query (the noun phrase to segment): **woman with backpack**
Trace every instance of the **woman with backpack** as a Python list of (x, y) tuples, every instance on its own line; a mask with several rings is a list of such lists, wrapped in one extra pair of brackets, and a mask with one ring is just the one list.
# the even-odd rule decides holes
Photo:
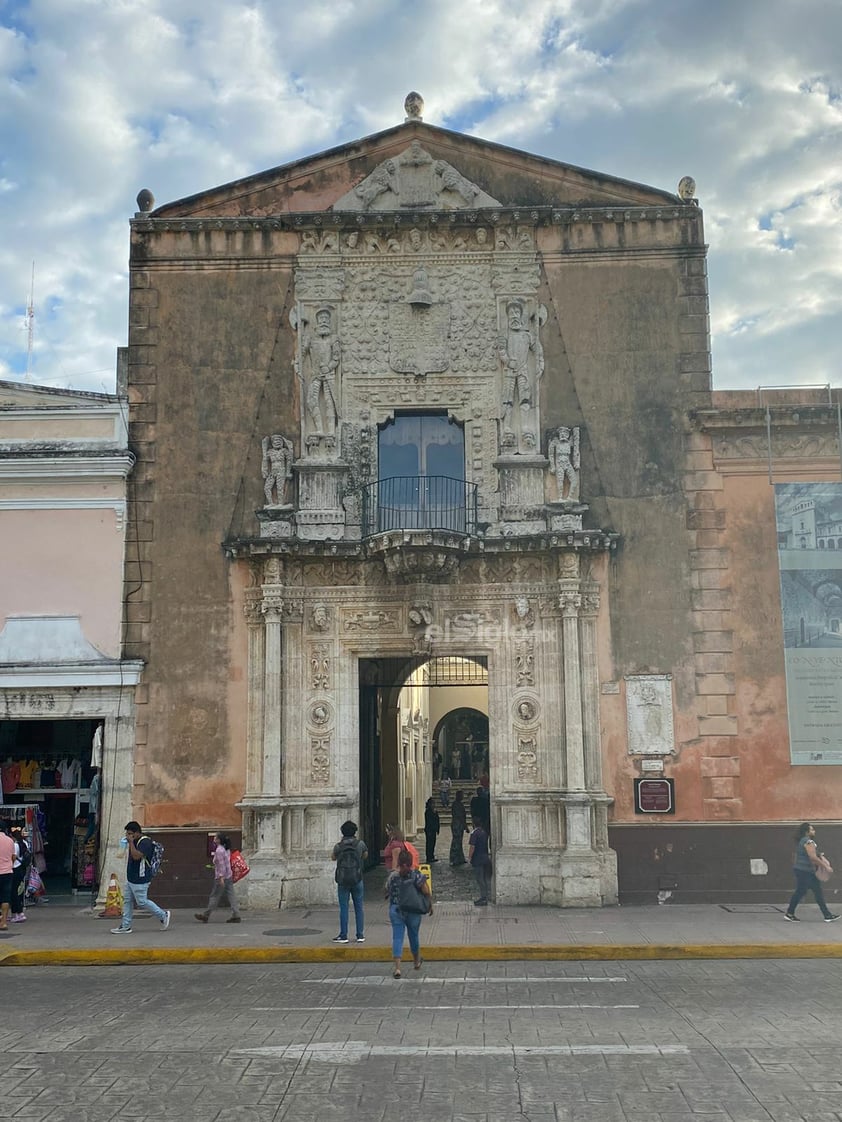
[(232, 913), (226, 923), (241, 923), (241, 917), (233, 880), (231, 865), (231, 841), (228, 835), (217, 833), (214, 838), (215, 847), (213, 854), (214, 881), (207, 907), (203, 912), (195, 913), (195, 920), (207, 924), (211, 912), (221, 903), (223, 897), (226, 897)]
[(420, 953), (420, 925), (424, 914), (433, 914), (430, 886), (426, 876), (417, 869), (413, 869), (412, 857), (408, 850), (402, 849), (398, 856), (398, 869), (389, 874), (385, 887), (385, 897), (389, 903), (389, 916), (392, 928), (392, 950), (394, 961), (393, 978), (401, 978), (402, 950), (405, 932), (408, 936), (415, 970), (420, 970), (423, 960)]

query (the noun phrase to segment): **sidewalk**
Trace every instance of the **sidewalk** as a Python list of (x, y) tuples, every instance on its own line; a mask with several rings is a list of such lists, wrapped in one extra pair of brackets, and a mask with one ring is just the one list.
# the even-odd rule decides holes
[[(628, 906), (593, 910), (494, 906), (479, 909), (468, 903), (442, 903), (422, 923), (421, 940), (425, 959), (459, 961), (546, 959), (786, 958), (842, 958), (842, 922), (825, 924), (814, 904), (801, 905), (799, 923), (784, 922), (784, 904)], [(263, 962), (342, 963), (390, 960), (390, 931), (384, 903), (369, 898), (366, 905), (366, 943), (341, 945), (330, 942), (338, 931), (338, 907), (329, 907), (267, 912), (244, 911), (241, 925), (226, 924), (227, 912), (217, 911), (206, 926), (194, 920), (192, 911), (175, 910), (167, 932), (151, 917), (136, 913), (133, 934), (116, 936), (109, 931), (119, 920), (102, 918), (87, 907), (54, 904), (31, 907), (26, 923), (12, 924), (0, 936), (0, 966)]]

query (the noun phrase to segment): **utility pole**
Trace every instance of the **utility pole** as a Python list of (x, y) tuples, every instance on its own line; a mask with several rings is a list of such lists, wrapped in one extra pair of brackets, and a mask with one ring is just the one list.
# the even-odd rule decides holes
[(32, 382), (32, 368), (34, 336), (34, 292), (35, 262), (33, 261), (32, 266), (31, 283), (29, 299), (26, 308), (26, 313), (25, 317), (27, 336), (27, 359), (25, 381)]

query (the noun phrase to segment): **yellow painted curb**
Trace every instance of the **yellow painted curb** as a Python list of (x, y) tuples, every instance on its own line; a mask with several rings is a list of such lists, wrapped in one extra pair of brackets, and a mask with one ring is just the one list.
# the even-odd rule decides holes
[[(390, 947), (284, 947), (268, 946), (229, 948), (212, 947), (130, 948), (103, 948), (0, 951), (0, 966), (59, 966), (245, 964), (288, 963), (293, 964), (391, 962)], [(711, 959), (787, 959), (842, 958), (842, 943), (824, 944), (797, 944), (762, 943), (717, 945), (703, 944), (671, 945), (644, 944), (616, 945), (489, 945), (423, 947), (425, 961), (593, 961)]]

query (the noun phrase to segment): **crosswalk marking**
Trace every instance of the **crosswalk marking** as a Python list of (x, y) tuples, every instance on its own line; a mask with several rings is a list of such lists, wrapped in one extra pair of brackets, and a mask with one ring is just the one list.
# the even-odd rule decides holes
[(557, 1045), (537, 1046), (473, 1045), (429, 1046), (373, 1045), (360, 1041), (282, 1045), (230, 1050), (232, 1055), (275, 1058), (298, 1061), (306, 1060), (323, 1063), (352, 1064), (374, 1057), (399, 1055), (417, 1058), (434, 1057), (479, 1057), (580, 1056), (598, 1055), (607, 1056), (648, 1056), (665, 1057), (690, 1054), (687, 1045)]

